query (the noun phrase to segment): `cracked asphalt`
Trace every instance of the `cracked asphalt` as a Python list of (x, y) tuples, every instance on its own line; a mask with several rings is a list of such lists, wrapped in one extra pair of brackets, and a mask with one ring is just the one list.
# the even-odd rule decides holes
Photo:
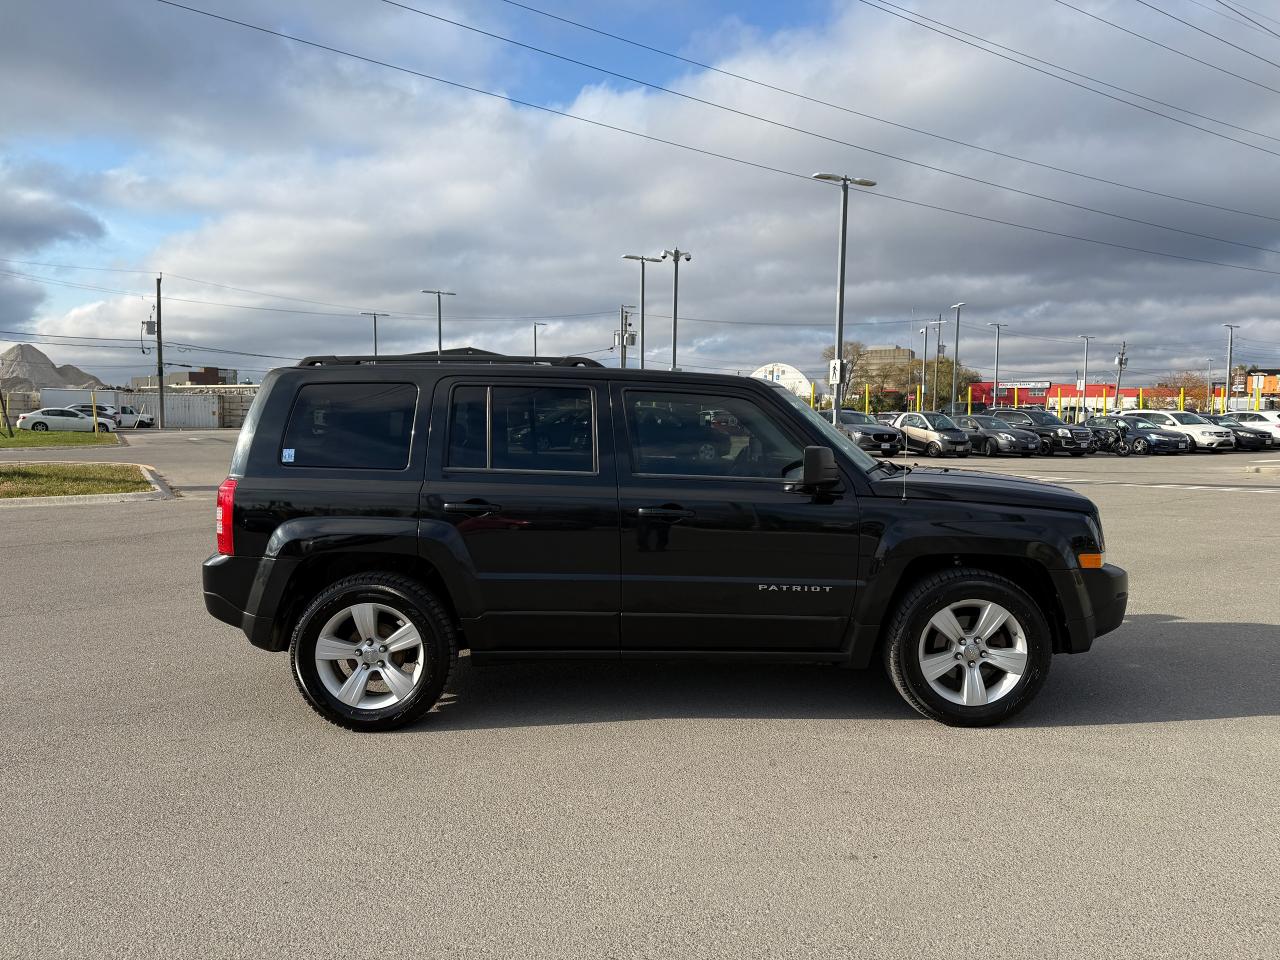
[[(1110, 559), (1131, 572), (1129, 619), (1084, 656), (1056, 658), (1044, 693), (1016, 722), (991, 730), (952, 730), (919, 718), (898, 700), (881, 672), (772, 664), (517, 664), (473, 669), (464, 656), (444, 704), (419, 726), (392, 734), (360, 737), (325, 724), (299, 698), (284, 656), (261, 653), (202, 609), (198, 565), (213, 548), (213, 494), (230, 457), (234, 433), (129, 434), (129, 445), (89, 456), (154, 464), (180, 495), (171, 501), (0, 509), (0, 637), (9, 653), (0, 719), (6, 747), (0, 774), (0, 957), (418, 957), (585, 958), (1275, 957), (1280, 935), (1280, 592), (1280, 477), (1243, 473), (1249, 455), (951, 462), (952, 466), (1066, 478), (1101, 505)], [(56, 451), (49, 459), (88, 457), (87, 451)]]

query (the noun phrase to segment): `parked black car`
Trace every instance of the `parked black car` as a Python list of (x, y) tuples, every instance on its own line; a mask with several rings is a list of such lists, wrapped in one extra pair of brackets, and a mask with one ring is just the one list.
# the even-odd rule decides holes
[(1093, 433), (1089, 428), (1081, 425), (1069, 425), (1053, 414), (1043, 410), (1015, 408), (997, 408), (989, 410), (990, 415), (1004, 421), (1009, 425), (1037, 433), (1040, 439), (1040, 452), (1049, 456), (1062, 449), (1077, 458), (1090, 452), (1090, 445), (1093, 441)]
[(1272, 449), (1274, 441), (1270, 432), (1252, 428), (1240, 422), (1230, 415), (1223, 415), (1201, 414), (1203, 418), (1214, 424), (1229, 429), (1233, 434), (1236, 449), (1251, 451), (1268, 450)]
[(1003, 454), (1020, 455), (1028, 458), (1039, 451), (1039, 436), (1033, 432), (1013, 427), (1007, 423), (992, 416), (982, 415), (953, 417), (958, 428), (967, 434), (973, 452), (993, 457)]
[[(1097, 506), (1076, 490), (1014, 478), (901, 465), (870, 456), (784, 387), (734, 376), (609, 368), (583, 358), (425, 355), (311, 358), (265, 375), (216, 498), (216, 554), (203, 563), (204, 604), (214, 617), (241, 628), (255, 647), (289, 652), (292, 676), (306, 701), (330, 722), (356, 730), (387, 730), (426, 716), (445, 690), (460, 647), (474, 663), (506, 659), (762, 658), (864, 667), (880, 659), (907, 703), (926, 716), (955, 725), (993, 724), (1019, 711), (1045, 683), (1054, 653), (1081, 653), (1123, 621), (1129, 588), (1125, 571), (1104, 563), (1104, 536)], [(519, 432), (572, 409), (590, 411), (588, 445), (545, 450)], [(701, 410), (726, 410), (741, 429), (729, 449), (708, 459), (687, 438)], [(651, 430), (655, 410), (678, 418)], [(466, 712), (468, 693), (449, 709)]]
[(1161, 454), (1175, 454), (1189, 450), (1189, 442), (1186, 436), (1178, 432), (1163, 430), (1150, 422), (1139, 419), (1134, 413), (1124, 417), (1114, 416), (1095, 416), (1084, 422), (1092, 429), (1103, 427), (1122, 431), (1132, 453), (1136, 455)]
[(839, 414), (839, 426), (861, 449), (884, 456), (896, 456), (903, 448), (903, 435), (897, 428), (881, 423), (870, 415), (858, 411), (841, 410)]

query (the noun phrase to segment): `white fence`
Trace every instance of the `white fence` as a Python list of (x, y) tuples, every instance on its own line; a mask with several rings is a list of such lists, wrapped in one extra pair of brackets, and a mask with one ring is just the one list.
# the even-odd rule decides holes
[[(224, 397), (218, 394), (192, 393), (175, 389), (165, 389), (165, 424), (167, 428), (186, 429), (209, 429), (227, 425), (239, 426), (243, 419), (243, 407), (247, 402), (237, 399), (235, 406), (240, 419), (232, 424), (224, 424), (222, 418)], [(134, 392), (105, 389), (96, 390), (63, 388), (43, 388), (40, 393), (40, 406), (59, 407), (91, 402), (91, 395), (99, 404), (116, 406), (129, 405), (142, 412), (158, 417), (158, 400), (156, 391)]]

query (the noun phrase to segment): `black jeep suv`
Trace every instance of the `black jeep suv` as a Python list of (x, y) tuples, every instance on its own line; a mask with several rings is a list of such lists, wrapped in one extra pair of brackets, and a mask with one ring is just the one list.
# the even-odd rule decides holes
[[(743, 658), (829, 662), (862, 668), (880, 656), (901, 695), (923, 715), (958, 726), (996, 723), (1023, 708), (1045, 681), (1053, 653), (1079, 653), (1122, 622), (1128, 575), (1105, 562), (1098, 510), (1088, 498), (1054, 485), (972, 472), (903, 467), (870, 456), (793, 394), (763, 381), (731, 376), (610, 369), (581, 358), (444, 356), (320, 357), (266, 375), (246, 421), (217, 499), (217, 553), (202, 566), (206, 607), (266, 651), (290, 651), (293, 676), (306, 699), (325, 719), (355, 730), (387, 729), (421, 718), (440, 698), (461, 647), (477, 662), (502, 658)], [(707, 444), (700, 412), (725, 410), (738, 423), (726, 444)]]
[(1037, 434), (1040, 439), (1040, 454), (1051, 455), (1060, 450), (1066, 451), (1072, 456), (1078, 457), (1089, 453), (1095, 439), (1092, 431), (1087, 427), (1068, 424), (1053, 414), (1043, 410), (997, 407), (987, 411), (990, 415), (1014, 427)]

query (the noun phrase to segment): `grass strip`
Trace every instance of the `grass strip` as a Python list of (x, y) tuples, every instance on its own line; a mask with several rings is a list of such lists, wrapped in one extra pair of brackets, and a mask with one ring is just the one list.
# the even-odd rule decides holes
[(45, 497), (138, 492), (150, 490), (151, 486), (137, 466), (129, 464), (21, 463), (0, 464), (0, 499), (27, 497)]

